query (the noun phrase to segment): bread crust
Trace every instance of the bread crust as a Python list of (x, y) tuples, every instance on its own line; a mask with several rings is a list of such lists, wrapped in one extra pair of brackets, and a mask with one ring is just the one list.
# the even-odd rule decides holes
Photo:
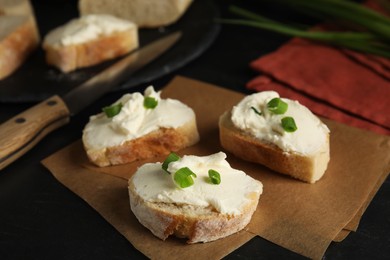
[(329, 135), (327, 135), (327, 141), (317, 153), (312, 155), (304, 155), (292, 152), (288, 152), (284, 151), (275, 145), (267, 142), (263, 142), (235, 127), (231, 119), (231, 110), (223, 114), (219, 120), (219, 126), (220, 140), (222, 147), (236, 156), (244, 160), (261, 164), (275, 171), (309, 183), (314, 183), (322, 177), (327, 167), (329, 159)]
[(180, 205), (172, 203), (156, 203), (144, 201), (137, 193), (131, 179), (129, 181), (129, 188), (130, 206), (132, 211), (141, 224), (150, 230), (154, 235), (163, 240), (167, 239), (171, 235), (181, 238), (187, 238), (187, 243), (209, 242), (215, 240), (231, 235), (243, 229), (250, 222), (251, 218), (257, 207), (260, 194), (256, 193), (252, 193), (248, 195), (250, 200), (243, 208), (241, 214), (237, 215), (229, 215), (220, 213), (210, 207), (199, 207), (188, 205)]
[(60, 69), (61, 71), (66, 73), (80, 68), (92, 66), (103, 62), (123, 55), (137, 48), (139, 44), (138, 37), (138, 33), (136, 28), (132, 28), (127, 30), (116, 32), (106, 36), (102, 36), (94, 40), (79, 44), (65, 45), (53, 44), (53, 45), (45, 43), (42, 45), (46, 53), (45, 59), (47, 63)]
[(104, 13), (113, 15), (125, 19), (129, 20), (135, 23), (140, 27), (147, 28), (152, 28), (169, 25), (176, 22), (184, 13), (192, 2), (192, 0), (133, 0), (129, 1), (125, 0), (118, 0), (114, 3), (109, 1), (95, 0), (79, 0), (79, 10), (82, 15), (91, 14), (102, 14)]
[(20, 24), (10, 31), (11, 32), (3, 37), (4, 38), (0, 37), (0, 80), (8, 76), (13, 73), (16, 69), (20, 67), (31, 53), (38, 47), (39, 43), (39, 39), (34, 22), (26, 16), (5, 16), (0, 16), (0, 23), (7, 23), (7, 20), (14, 20), (16, 19), (21, 20)]
[(186, 147), (193, 145), (199, 141), (199, 136), (196, 124), (195, 116), (189, 122), (177, 128), (161, 128), (141, 137), (131, 140), (125, 142), (121, 145), (94, 150), (91, 145), (87, 141), (83, 134), (83, 144), (89, 158), (93, 163), (101, 167), (129, 163), (138, 160), (150, 158), (162, 155), (166, 155), (173, 151), (177, 151)]

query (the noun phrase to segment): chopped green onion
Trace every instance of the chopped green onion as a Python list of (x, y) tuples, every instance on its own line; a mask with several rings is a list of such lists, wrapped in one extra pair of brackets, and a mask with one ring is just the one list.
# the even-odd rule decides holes
[(256, 109), (255, 107), (251, 106), (251, 108), (257, 115), (261, 115), (261, 112)]
[(287, 132), (295, 132), (297, 129), (297, 125), (296, 127), (295, 120), (291, 117), (283, 117), (281, 121), (283, 129)]
[(215, 184), (219, 184), (221, 183), (221, 179), (220, 174), (216, 171), (212, 169), (211, 168), (208, 172), (209, 177), (211, 181), (211, 183)]
[(163, 163), (162, 165), (162, 169), (166, 171), (166, 172), (170, 174), (169, 170), (168, 172), (168, 167), (169, 163), (176, 161), (177, 161), (181, 158), (178, 155), (172, 152), (167, 156), (167, 157)]
[(115, 104), (111, 106), (109, 106), (102, 108), (103, 112), (105, 113), (108, 118), (111, 118), (115, 116), (120, 113), (122, 106), (123, 106), (122, 103), (117, 103), (119, 104)]
[(145, 97), (144, 100), (143, 104), (146, 109), (152, 109), (156, 107), (158, 103), (158, 102), (155, 98), (151, 97)]
[(178, 185), (181, 188), (186, 188), (192, 186), (194, 183), (193, 177), (197, 177), (195, 173), (191, 171), (188, 167), (183, 167), (176, 171), (174, 175), (174, 180)]
[(283, 114), (287, 111), (288, 107), (288, 104), (280, 99), (281, 98), (274, 98), (268, 102), (267, 105), (268, 109), (275, 114)]

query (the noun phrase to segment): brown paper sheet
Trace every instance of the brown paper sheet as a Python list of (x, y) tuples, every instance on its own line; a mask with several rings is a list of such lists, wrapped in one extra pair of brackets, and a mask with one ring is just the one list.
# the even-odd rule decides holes
[[(228, 254), (257, 235), (295, 252), (311, 258), (321, 258), (332, 240), (339, 241), (346, 237), (351, 230), (356, 230), (362, 214), (390, 171), (390, 138), (350, 127), (328, 120), (324, 120), (331, 130), (331, 160), (325, 176), (315, 184), (307, 184), (273, 172), (262, 166), (242, 161), (228, 153), (228, 160), (233, 167), (243, 170), (248, 174), (264, 183), (264, 191), (260, 199), (259, 206), (247, 228), (239, 233), (211, 243), (188, 245), (182, 240), (172, 238), (162, 241), (156, 238), (139, 224), (129, 209), (127, 190), (127, 180), (144, 161), (126, 165), (101, 168), (93, 167), (87, 160), (80, 141), (73, 144), (45, 159), (43, 163), (57, 179), (90, 204), (95, 209), (139, 250), (149, 257), (163, 259), (200, 257), (218, 259)], [(181, 77), (177, 77), (163, 89), (163, 96), (178, 99), (192, 107), (196, 114), (201, 140), (197, 145), (180, 151), (179, 154), (188, 154), (205, 155), (224, 150), (220, 147), (218, 135), (218, 117), (242, 98), (242, 94), (197, 81)], [(164, 158), (155, 158), (147, 161), (162, 161)]]

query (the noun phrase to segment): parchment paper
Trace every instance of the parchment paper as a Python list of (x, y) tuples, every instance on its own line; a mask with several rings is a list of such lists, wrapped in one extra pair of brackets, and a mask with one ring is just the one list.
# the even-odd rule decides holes
[[(390, 138), (323, 119), (331, 130), (331, 160), (327, 171), (322, 179), (314, 184), (307, 184), (276, 173), (260, 165), (243, 161), (228, 153), (228, 160), (232, 167), (240, 169), (263, 183), (264, 189), (258, 207), (246, 229), (238, 233), (217, 241), (203, 244), (187, 245), (184, 240), (173, 238), (162, 241), (155, 237), (136, 220), (129, 208), (127, 189), (127, 180), (144, 161), (118, 166), (99, 168), (89, 163), (82, 147), (81, 140), (44, 159), (43, 163), (57, 179), (87, 202), (135, 246), (139, 250), (150, 258), (169, 259), (179, 258), (183, 259), (202, 258), (215, 259), (222, 258), (257, 235), (295, 252), (311, 258), (321, 258), (332, 240), (340, 241), (357, 228), (361, 216), (390, 171)], [(193, 108), (196, 114), (201, 140), (198, 144), (180, 151), (181, 155), (185, 154), (206, 155), (223, 150), (219, 144), (218, 129), (218, 119), (221, 114), (243, 98), (242, 94), (205, 83), (181, 77), (177, 77), (164, 88), (162, 96), (178, 99)], [(161, 161), (165, 158), (154, 158), (146, 161)]]

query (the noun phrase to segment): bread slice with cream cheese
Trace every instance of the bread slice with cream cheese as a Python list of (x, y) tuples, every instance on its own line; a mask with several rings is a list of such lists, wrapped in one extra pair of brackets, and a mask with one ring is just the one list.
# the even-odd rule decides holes
[(177, 21), (185, 12), (193, 0), (118, 0), (114, 1), (94, 0), (79, 0), (79, 10), (81, 15), (92, 14), (110, 14), (136, 23), (140, 28), (147, 27), (151, 28), (165, 26), (169, 25)]
[[(221, 152), (207, 156), (200, 156), (186, 155), (176, 161), (169, 163), (166, 172), (162, 167), (163, 163), (149, 163), (141, 166), (129, 181), (130, 208), (139, 221), (143, 225), (159, 238), (165, 240), (171, 235), (187, 239), (187, 243), (207, 242), (219, 239), (235, 233), (241, 230), (250, 222), (251, 218), (257, 207), (262, 190), (261, 182), (250, 177), (242, 171), (231, 168), (227, 161), (224, 153)], [(176, 181), (176, 174), (186, 167), (194, 173), (192, 186), (182, 187)], [(219, 184), (211, 182), (208, 173), (211, 169), (219, 174)]]
[(92, 66), (123, 55), (137, 48), (139, 44), (138, 33), (138, 28), (134, 23), (109, 15), (102, 14), (100, 15), (88, 15), (76, 18), (61, 26), (54, 29), (47, 34), (44, 39), (43, 46), (47, 63), (56, 67), (66, 73), (80, 68)]
[[(123, 164), (142, 159), (145, 159), (167, 154), (172, 151), (176, 151), (192, 145), (199, 141), (199, 136), (196, 123), (196, 116), (192, 109), (178, 100), (170, 99), (162, 99), (159, 92), (155, 92), (154, 88), (150, 86), (145, 91), (144, 95), (138, 92), (124, 95), (109, 108), (114, 109), (120, 105), (120, 110), (116, 115), (109, 117), (107, 113), (103, 112), (91, 117), (84, 129), (82, 138), (85, 149), (90, 160), (95, 164), (101, 167), (105, 166)], [(153, 100), (155, 107), (145, 105), (146, 100)]]
[[(223, 148), (244, 160), (261, 164), (275, 171), (309, 183), (314, 183), (320, 179), (324, 174), (327, 168), (330, 157), (329, 130), (322, 121), (297, 101), (281, 98), (275, 91), (266, 91), (247, 96), (231, 110), (225, 112), (219, 119), (219, 125), (220, 141)], [(279, 99), (287, 104), (287, 109), (284, 113), (276, 114), (271, 111), (268, 104), (274, 98)], [(283, 128), (282, 119), (287, 117), (294, 118), (296, 130), (292, 132), (287, 131)]]

